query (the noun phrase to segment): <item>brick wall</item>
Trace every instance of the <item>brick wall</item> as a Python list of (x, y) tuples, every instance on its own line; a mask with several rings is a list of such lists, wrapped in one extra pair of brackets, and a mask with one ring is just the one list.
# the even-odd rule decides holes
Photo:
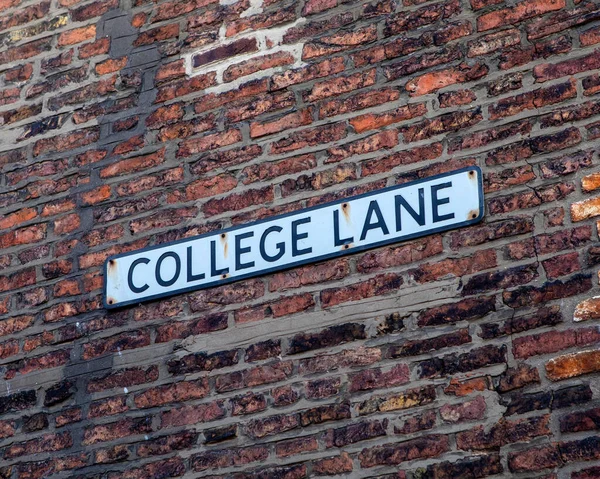
[[(0, 0), (0, 479), (160, 479), (173, 477), (294, 478), (328, 476), (424, 479), (499, 477), (581, 479), (600, 478), (600, 299), (596, 299), (600, 258), (596, 218), (600, 213), (600, 99), (600, 3), (589, 0), (380, 0), (185, 0)], [(468, 166), (479, 165), (484, 173), (486, 216), (481, 224), (304, 267), (109, 312), (102, 307), (102, 264), (109, 255), (188, 237)]]

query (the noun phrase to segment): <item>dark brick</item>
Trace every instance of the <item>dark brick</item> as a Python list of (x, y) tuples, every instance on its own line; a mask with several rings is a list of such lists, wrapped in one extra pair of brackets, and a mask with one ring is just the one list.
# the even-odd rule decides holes
[(392, 444), (365, 449), (360, 453), (359, 458), (360, 463), (363, 468), (367, 468), (374, 467), (378, 465), (386, 465), (390, 466), (399, 464), (406, 461), (436, 457), (449, 450), (448, 436), (438, 435), (431, 435), (396, 444)]
[(46, 390), (44, 401), (44, 406), (52, 406), (56, 404), (60, 403), (72, 397), (75, 392), (74, 382), (66, 380), (52, 386)]
[(177, 360), (171, 360), (167, 363), (169, 372), (174, 375), (187, 374), (202, 371), (208, 371), (234, 365), (238, 363), (237, 351), (234, 350), (230, 351), (224, 351), (208, 354), (203, 352), (191, 354)]
[(290, 340), (289, 345), (288, 354), (296, 354), (326, 347), (330, 347), (335, 345), (366, 338), (365, 326), (360, 324), (351, 323), (343, 325), (334, 326), (318, 333), (308, 334), (304, 333), (295, 336)]
[(447, 461), (431, 465), (426, 468), (418, 469), (418, 479), (448, 479), (453, 478), (476, 479), (498, 474), (504, 472), (499, 455), (486, 455), (479, 457), (472, 457), (454, 462)]
[(26, 410), (36, 405), (37, 397), (35, 390), (28, 390), (1, 397), (0, 398), (0, 414), (4, 414), (8, 412)]

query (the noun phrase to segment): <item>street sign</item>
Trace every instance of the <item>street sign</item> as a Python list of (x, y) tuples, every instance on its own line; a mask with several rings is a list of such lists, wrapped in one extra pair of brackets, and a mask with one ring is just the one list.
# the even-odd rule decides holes
[(104, 266), (104, 303), (106, 308), (114, 308), (149, 300), (215, 286), (381, 246), (477, 223), (483, 218), (483, 195), (481, 170), (476, 166), (463, 169), (329, 203), (195, 237), (109, 257)]

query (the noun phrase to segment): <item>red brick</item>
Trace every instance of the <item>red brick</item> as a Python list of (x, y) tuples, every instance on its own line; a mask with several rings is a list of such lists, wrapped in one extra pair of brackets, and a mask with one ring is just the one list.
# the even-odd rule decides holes
[(14, 444), (5, 450), (4, 457), (8, 459), (30, 454), (38, 454), (44, 452), (59, 451), (71, 447), (73, 444), (73, 440), (69, 432), (66, 432), (58, 434), (46, 434), (37, 438), (21, 443)]
[(527, 442), (538, 436), (549, 435), (550, 431), (548, 427), (549, 419), (548, 415), (517, 420), (513, 422), (502, 419), (489, 430), (484, 430), (483, 426), (478, 426), (468, 431), (458, 433), (457, 438), (457, 444), (460, 449), (469, 450), (483, 450), (496, 449), (508, 443)]
[(344, 64), (343, 59), (338, 57), (331, 60), (328, 60), (299, 69), (293, 70), (289, 70), (283, 73), (273, 75), (272, 80), (272, 89), (275, 90), (285, 88), (300, 83), (308, 82), (308, 81), (338, 73), (344, 70)]
[(440, 408), (440, 415), (445, 422), (453, 423), (472, 420), (479, 420), (483, 418), (486, 410), (486, 403), (483, 396), (477, 396), (475, 399), (461, 404), (453, 405), (446, 404)]
[(294, 58), (290, 53), (284, 52), (277, 52), (250, 59), (230, 66), (224, 71), (223, 76), (224, 81), (229, 82), (233, 81), (244, 76), (282, 66), (289, 65), (294, 63)]
[(548, 378), (554, 381), (560, 380), (596, 372), (600, 370), (600, 351), (596, 350), (587, 350), (556, 357), (547, 362), (545, 366)]
[(422, 27), (453, 16), (460, 12), (460, 7), (458, 2), (448, 1), (426, 6), (414, 11), (404, 12), (392, 15), (387, 18), (384, 32), (385, 36), (390, 36)]
[(466, 64), (462, 64), (457, 67), (426, 74), (420, 76), (408, 82), (405, 87), (407, 91), (409, 91), (411, 96), (419, 96), (434, 92), (447, 86), (459, 83), (464, 83), (479, 79), (486, 75), (488, 71), (487, 65), (479, 64), (475, 64), (471, 66)]
[(208, 393), (208, 384), (206, 379), (190, 382), (180, 382), (149, 389), (141, 393), (136, 395), (134, 401), (137, 408), (145, 408), (161, 406), (166, 404), (182, 402), (205, 397)]
[(108, 53), (110, 45), (110, 38), (106, 37), (101, 38), (96, 40), (96, 41), (79, 46), (78, 55), (80, 59), (86, 59), (94, 56), (101, 55)]
[(185, 79), (170, 83), (167, 85), (159, 87), (155, 101), (155, 103), (161, 103), (204, 90), (214, 85), (216, 81), (215, 73), (207, 73), (209, 74), (195, 76), (189, 79)]
[(282, 442), (279, 442), (276, 446), (275, 450), (278, 457), (287, 457), (309, 451), (313, 451), (317, 450), (318, 446), (317, 442), (315, 438), (309, 436)]
[(82, 357), (85, 359), (91, 359), (109, 353), (120, 352), (121, 350), (134, 349), (140, 347), (146, 346), (150, 344), (150, 339), (148, 331), (139, 330), (128, 333), (122, 333), (106, 339), (101, 339), (85, 344), (84, 347)]
[(312, 123), (312, 109), (306, 109), (295, 113), (291, 113), (273, 121), (263, 123), (253, 122), (250, 125), (250, 134), (251, 138), (255, 138), (280, 132), (286, 130), (295, 128)]
[(221, 133), (210, 134), (200, 138), (188, 140), (180, 144), (177, 154), (179, 156), (184, 156), (184, 157), (230, 145), (241, 141), (242, 137), (239, 130), (232, 129)]
[(449, 450), (448, 436), (438, 435), (432, 435), (399, 443), (373, 447), (364, 449), (359, 456), (360, 465), (364, 468), (368, 468), (380, 465), (386, 465), (390, 466), (400, 464), (406, 461), (436, 457)]
[(7, 318), (0, 322), (0, 336), (4, 336), (18, 332), (23, 330), (32, 325), (34, 320), (33, 316), (15, 316), (17, 317)]
[(349, 473), (353, 471), (353, 462), (350, 456), (346, 452), (342, 452), (339, 456), (325, 458), (313, 462), (313, 473), (318, 476), (327, 475), (336, 475), (345, 473)]
[(159, 165), (164, 161), (164, 149), (151, 154), (128, 159), (117, 162), (101, 170), (99, 175), (103, 178), (106, 178), (123, 175), (136, 172)]
[(156, 381), (158, 378), (158, 368), (155, 366), (151, 366), (145, 369), (136, 367), (127, 369), (123, 369), (108, 373), (101, 377), (92, 378), (88, 383), (87, 388), (88, 393), (93, 393), (115, 388), (130, 387), (139, 384)]
[(478, 31), (484, 31), (508, 24), (514, 24), (535, 16), (564, 8), (566, 4), (564, 0), (525, 0), (515, 5), (514, 7), (497, 10), (483, 15), (477, 19), (477, 25)]
[(165, 25), (145, 31), (140, 33), (134, 42), (134, 46), (141, 46), (150, 44), (155, 43), (173, 38), (179, 37), (179, 26), (177, 23)]
[(111, 472), (107, 477), (110, 479), (143, 479), (153, 477), (180, 477), (185, 471), (185, 466), (182, 459), (178, 457), (174, 457), (172, 458), (150, 463), (138, 468), (132, 468), (126, 471), (117, 473)]
[(247, 424), (246, 429), (246, 433), (251, 437), (255, 439), (259, 439), (270, 435), (277, 434), (297, 428), (299, 424), (298, 415), (293, 415), (287, 416), (281, 415), (279, 416), (273, 416), (262, 419), (256, 419)]
[(357, 283), (340, 288), (332, 288), (321, 291), (321, 302), (324, 308), (328, 308), (349, 301), (356, 301), (362, 299), (385, 294), (398, 289), (402, 284), (402, 279), (399, 275), (391, 274), (380, 275), (361, 283)]
[(95, 37), (96, 33), (96, 25), (91, 25), (78, 28), (61, 33), (58, 38), (58, 46), (63, 46), (75, 44), (80, 43), (91, 38)]
[(425, 104), (421, 103), (411, 104), (406, 106), (402, 106), (394, 110), (380, 114), (366, 114), (351, 119), (350, 123), (357, 133), (361, 133), (365, 131), (376, 129), (395, 123), (400, 122), (424, 115), (426, 111)]
[(573, 75), (584, 71), (596, 69), (600, 64), (600, 52), (596, 51), (591, 54), (580, 58), (565, 61), (554, 64), (541, 64), (536, 66), (533, 71), (534, 76), (537, 82), (543, 82), (564, 76)]
[(191, 466), (194, 471), (212, 470), (236, 465), (239, 466), (259, 461), (264, 462), (269, 454), (269, 450), (264, 446), (252, 446), (241, 448), (231, 448), (219, 450), (211, 450), (195, 454), (191, 458)]

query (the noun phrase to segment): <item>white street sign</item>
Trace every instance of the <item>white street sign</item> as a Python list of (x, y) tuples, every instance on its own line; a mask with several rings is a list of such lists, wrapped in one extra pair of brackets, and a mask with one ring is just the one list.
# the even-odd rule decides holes
[(468, 167), (460, 170), (380, 190), (253, 223), (195, 237), (114, 256), (107, 260), (104, 267), (105, 307), (113, 308), (194, 290), (198, 290), (323, 260), (476, 223), (483, 218), (482, 171), (477, 167)]

